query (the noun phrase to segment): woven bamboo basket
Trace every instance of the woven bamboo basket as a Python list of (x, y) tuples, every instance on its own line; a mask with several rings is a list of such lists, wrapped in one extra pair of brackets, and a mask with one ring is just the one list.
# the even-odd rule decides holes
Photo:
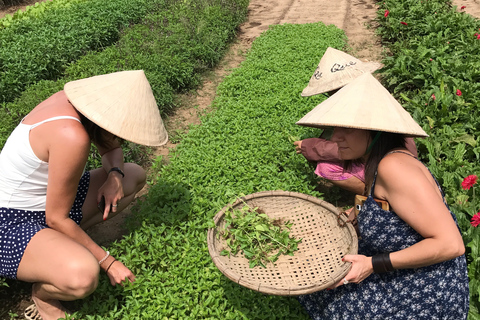
[[(342, 258), (348, 254), (356, 254), (358, 250), (358, 241), (355, 229), (351, 223), (347, 223), (347, 218), (332, 205), (317, 198), (300, 193), (281, 191), (266, 191), (248, 195), (221, 209), (214, 218), (216, 227), (208, 230), (208, 249), (214, 263), (221, 272), (231, 280), (247, 288), (268, 294), (284, 296), (291, 296), (311, 293), (325, 289), (344, 278), (350, 268), (350, 263), (342, 262)], [(283, 255), (273, 264), (269, 263), (266, 268), (259, 266), (250, 269), (248, 260), (240, 252), (235, 256), (223, 256), (219, 253), (228, 247), (222, 237), (218, 236), (218, 231), (223, 229), (225, 224), (224, 215), (228, 208), (241, 209), (246, 203), (251, 207), (257, 207), (265, 212), (270, 218), (290, 220), (293, 224), (289, 235), (303, 239), (293, 256)]]

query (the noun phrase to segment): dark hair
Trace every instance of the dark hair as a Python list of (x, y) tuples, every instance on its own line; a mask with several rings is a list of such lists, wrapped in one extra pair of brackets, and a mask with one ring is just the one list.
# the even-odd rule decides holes
[(111, 139), (108, 132), (87, 118), (82, 114), (80, 114), (80, 118), (81, 122), (85, 129), (91, 141), (93, 142), (97, 145), (106, 148), (108, 148), (110, 144), (111, 140)]
[[(365, 189), (364, 194), (367, 195), (371, 189), (377, 168), (379, 163), (386, 154), (390, 151), (396, 148), (405, 148), (406, 145), (405, 136), (401, 134), (386, 132), (381, 132), (380, 136), (371, 149), (369, 156), (365, 165)], [(379, 131), (371, 131), (370, 136), (372, 141), (378, 132)]]

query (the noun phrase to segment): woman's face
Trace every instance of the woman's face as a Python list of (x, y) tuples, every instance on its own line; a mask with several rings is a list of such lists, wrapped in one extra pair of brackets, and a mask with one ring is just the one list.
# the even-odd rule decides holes
[(365, 154), (371, 139), (370, 135), (370, 131), (366, 130), (347, 128), (336, 127), (333, 132), (331, 139), (331, 141), (336, 142), (338, 146), (339, 155), (342, 160), (353, 160), (362, 158)]

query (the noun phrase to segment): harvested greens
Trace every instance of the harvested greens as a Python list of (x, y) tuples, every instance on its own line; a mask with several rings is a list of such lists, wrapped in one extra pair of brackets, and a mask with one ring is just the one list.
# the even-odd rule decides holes
[(225, 223), (224, 230), (220, 230), (219, 235), (225, 239), (228, 249), (222, 250), (221, 255), (235, 255), (240, 251), (249, 261), (249, 267), (252, 268), (258, 266), (266, 267), (269, 262), (273, 263), (277, 261), (280, 255), (288, 255), (293, 256), (293, 253), (298, 250), (298, 244), (303, 240), (290, 237), (290, 230), (293, 224), (289, 221), (283, 221), (283, 219), (273, 219), (267, 216), (259, 207), (253, 208), (246, 204), (240, 209), (229, 208), (225, 213), (224, 217)]

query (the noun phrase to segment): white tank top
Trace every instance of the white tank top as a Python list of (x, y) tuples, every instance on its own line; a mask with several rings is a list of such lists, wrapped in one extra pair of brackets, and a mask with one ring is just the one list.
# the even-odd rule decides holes
[(29, 134), (30, 130), (44, 123), (61, 119), (71, 119), (81, 122), (77, 118), (69, 116), (56, 116), (32, 125), (28, 125), (21, 122), (10, 135), (0, 154), (0, 207), (14, 208), (16, 209), (36, 211), (44, 211), (46, 206), (46, 195), (48, 179), (48, 163), (41, 160), (36, 156), (31, 147), (29, 139)]

